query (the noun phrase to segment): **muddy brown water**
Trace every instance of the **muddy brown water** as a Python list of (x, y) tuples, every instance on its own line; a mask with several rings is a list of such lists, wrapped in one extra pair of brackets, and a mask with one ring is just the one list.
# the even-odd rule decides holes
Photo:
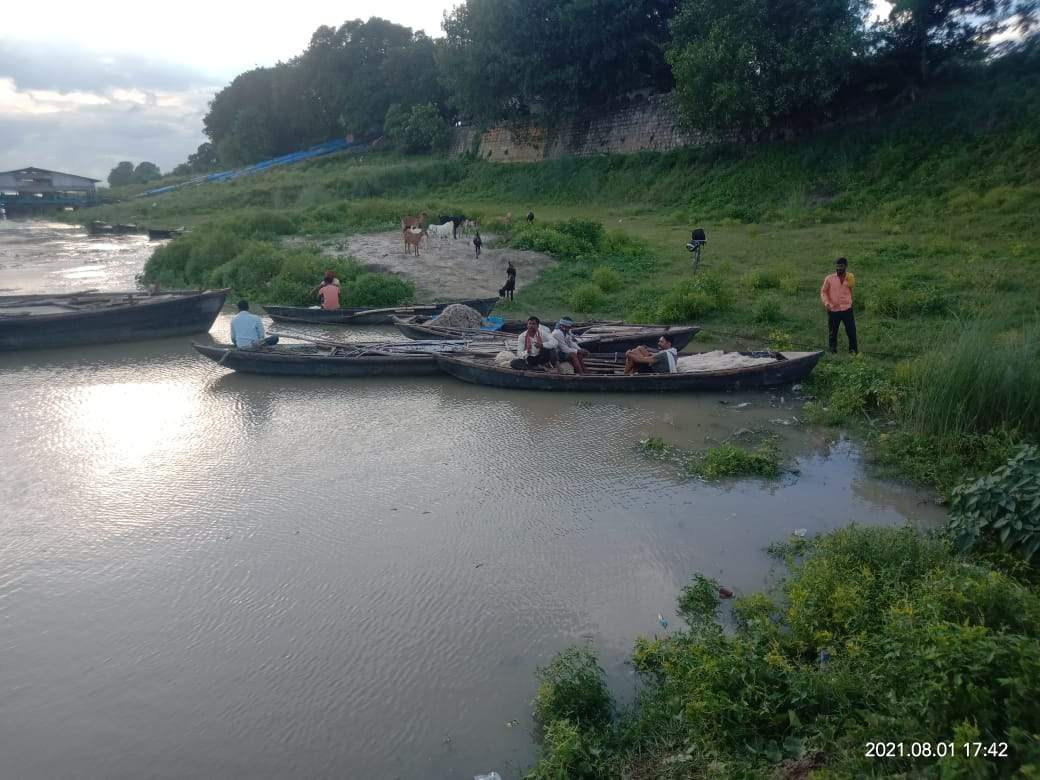
[[(803, 527), (813, 534), (849, 523), (935, 523), (940, 513), (914, 492), (868, 477), (855, 447), (828, 433), (780, 423), (798, 415), (800, 403), (780, 395), (564, 396), (491, 390), (443, 379), (375, 381), (270, 378), (232, 374), (193, 353), (186, 338), (121, 345), (0, 354), (0, 436), (6, 457), (0, 483), (0, 746), (5, 776), (24, 778), (267, 777), (465, 778), (495, 769), (507, 778), (518, 776), (534, 756), (530, 702), (536, 690), (535, 668), (572, 643), (589, 641), (598, 649), (618, 697), (629, 698), (635, 681), (624, 661), (636, 635), (660, 633), (659, 611), (676, 627), (675, 596), (694, 570), (712, 575), (742, 594), (772, 581), (765, 545)], [(109, 240), (105, 249), (65, 226), (0, 224), (0, 286), (20, 291), (82, 288), (82, 268), (94, 270), (90, 286), (126, 287), (150, 249), (136, 238)], [(778, 432), (798, 472), (776, 482), (745, 480), (716, 485), (679, 479), (671, 465), (644, 460), (637, 443), (649, 434), (692, 448), (757, 427)], [(226, 341), (229, 317), (223, 314), (208, 339)], [(352, 333), (361, 339), (394, 332), (375, 328)]]

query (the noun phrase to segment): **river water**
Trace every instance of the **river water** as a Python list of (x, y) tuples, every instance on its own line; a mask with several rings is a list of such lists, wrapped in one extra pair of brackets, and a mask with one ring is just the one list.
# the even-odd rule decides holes
[[(800, 412), (795, 399), (773, 395), (589, 396), (530, 394), (479, 388), (450, 380), (295, 380), (233, 374), (194, 354), (188, 337), (120, 345), (0, 354), (0, 437), (5, 455), (0, 484), (0, 746), (5, 776), (23, 778), (239, 778), (244, 777), (467, 778), (496, 768), (505, 778), (517, 777), (535, 755), (530, 702), (536, 690), (535, 668), (574, 642), (595, 645), (619, 698), (631, 696), (634, 680), (624, 661), (635, 635), (659, 633), (658, 612), (679, 626), (674, 599), (693, 571), (702, 571), (742, 594), (772, 581), (765, 546), (802, 527), (812, 534), (849, 523), (934, 523), (939, 511), (912, 492), (866, 476), (856, 449), (828, 432), (781, 424)], [(17, 292), (130, 288), (151, 248), (141, 237), (89, 239), (79, 229), (43, 223), (0, 222), (0, 288)], [(723, 439), (742, 429), (776, 430), (798, 471), (773, 484), (754, 480), (715, 485), (681, 480), (669, 464), (646, 461), (637, 445), (648, 434), (688, 448)], [(226, 341), (229, 316), (224, 314), (208, 338)], [(385, 329), (366, 329), (357, 336), (394, 335)]]

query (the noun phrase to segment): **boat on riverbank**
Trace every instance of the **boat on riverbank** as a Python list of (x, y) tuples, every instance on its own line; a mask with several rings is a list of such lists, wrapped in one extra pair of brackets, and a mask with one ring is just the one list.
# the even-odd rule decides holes
[[(678, 351), (684, 349), (701, 329), (697, 326), (671, 326), (608, 324), (591, 323), (581, 327), (576, 325), (573, 329), (582, 348), (595, 353), (605, 353), (624, 352), (637, 346), (656, 347), (659, 336), (667, 334)], [(507, 322), (498, 330), (490, 330), (444, 327), (430, 324), (431, 317), (420, 315), (408, 317), (394, 317), (393, 323), (402, 334), (413, 339), (464, 339), (484, 342), (515, 343), (516, 336), (526, 328), (526, 321)]]
[(719, 370), (664, 374), (647, 373), (623, 375), (625, 363), (623, 356), (610, 360), (587, 360), (591, 374), (565, 374), (538, 369), (518, 370), (497, 364), (491, 355), (461, 355), (443, 354), (436, 357), (440, 369), (457, 378), (470, 383), (509, 389), (592, 392), (729, 391), (763, 389), (801, 381), (809, 375), (822, 356), (823, 352), (767, 352), (736, 353), (751, 358), (774, 358), (771, 362)]
[(476, 310), (483, 316), (488, 316), (499, 299), (495, 298), (478, 299), (385, 308), (366, 308), (362, 307), (327, 310), (319, 308), (276, 306), (263, 306), (264, 310), (274, 321), (326, 325), (358, 325), (391, 324), (393, 317), (409, 317), (418, 315), (435, 316), (454, 303), (460, 303)]
[(117, 292), (88, 292), (40, 295), (0, 296), (0, 350), (33, 349), (151, 339), (205, 332), (211, 328), (225, 301), (228, 290), (168, 291), (154, 293), (143, 291)]
[(227, 368), (244, 373), (289, 376), (342, 377), (426, 376), (440, 373), (434, 355), (462, 352), (467, 346), (462, 342), (419, 342), (364, 344), (354, 346), (280, 345), (256, 349), (240, 349), (223, 345), (192, 345), (200, 354)]

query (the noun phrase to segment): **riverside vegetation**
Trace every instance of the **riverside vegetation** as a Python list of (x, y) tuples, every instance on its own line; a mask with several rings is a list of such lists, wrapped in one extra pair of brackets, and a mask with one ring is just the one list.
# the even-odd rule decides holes
[[(849, 528), (785, 551), (791, 572), (777, 593), (747, 596), (734, 604), (732, 632), (720, 627), (709, 581), (699, 580), (679, 600), (690, 628), (659, 640), (638, 640), (633, 660), (643, 683), (636, 702), (620, 711), (613, 704), (593, 655), (576, 648), (545, 668), (536, 703), (545, 746), (532, 777), (751, 777), (775, 770), (829, 777), (925, 773), (952, 777), (1040, 773), (1037, 552), (1040, 478), (1033, 444), (1040, 438), (1040, 227), (1035, 216), (1040, 206), (1040, 56), (1027, 48), (886, 117), (790, 143), (511, 165), (384, 154), (331, 157), (225, 184), (185, 189), (157, 198), (130, 199), (103, 208), (102, 218), (151, 224), (192, 224), (195, 230), (154, 253), (143, 276), (169, 284), (225, 284), (260, 301), (300, 303), (327, 264), (347, 281), (347, 301), (382, 306), (411, 295), (406, 281), (367, 273), (360, 264), (333, 262), (297, 239), (395, 229), (402, 213), (465, 213), (510, 245), (545, 251), (560, 260), (503, 307), (508, 312), (693, 322), (705, 327), (697, 341), (714, 345), (821, 349), (826, 338), (818, 285), (838, 254), (851, 258), (863, 356), (827, 356), (812, 375), (811, 419), (857, 431), (882, 470), (934, 487), (952, 501), (952, 533), (927, 539), (905, 530)], [(863, 757), (869, 740), (1009, 742), (1011, 759), (1001, 762), (955, 756), (877, 762)], [(683, 245), (695, 225), (707, 228), (709, 242), (696, 277)], [(501, 224), (501, 214), (536, 212), (535, 224)], [(719, 473), (748, 459), (719, 452)]]

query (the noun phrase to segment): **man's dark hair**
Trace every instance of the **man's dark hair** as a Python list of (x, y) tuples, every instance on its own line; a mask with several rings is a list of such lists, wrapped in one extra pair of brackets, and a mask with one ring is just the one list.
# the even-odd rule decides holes
[(839, 257), (836, 261), (836, 265), (848, 265), (848, 260), (844, 257)]
[(249, 307), (249, 302), (244, 299), (238, 301), (237, 306), (240, 311), (248, 311)]
[(527, 321), (529, 322), (533, 320), (534, 321), (539, 325), (541, 325), (541, 321), (538, 317), (534, 316), (530, 316)]
[(670, 347), (673, 343), (673, 342), (670, 336), (671, 335), (666, 334), (661, 334), (660, 339), (664, 339), (669, 345)]

